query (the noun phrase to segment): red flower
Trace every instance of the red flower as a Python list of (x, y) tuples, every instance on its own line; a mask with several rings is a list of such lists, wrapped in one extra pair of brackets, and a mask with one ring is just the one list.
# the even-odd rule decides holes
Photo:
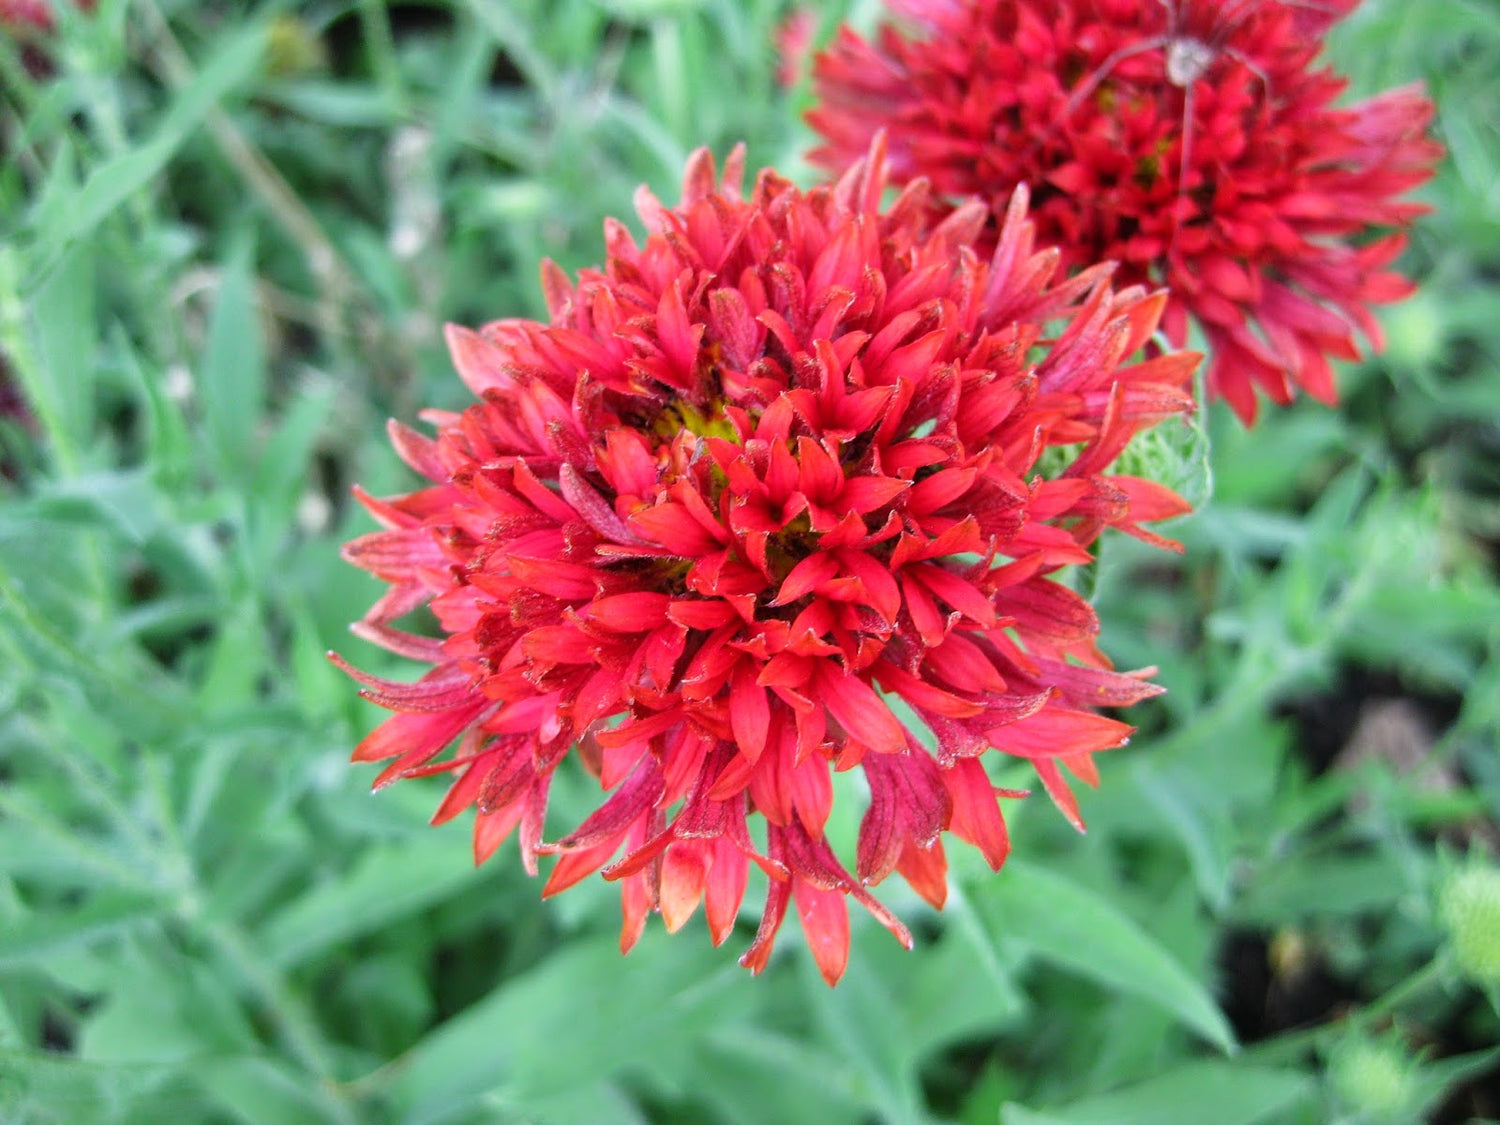
[[(1092, 752), (1122, 745), (1131, 728), (1091, 708), (1126, 705), (1157, 692), (1139, 673), (1116, 674), (1093, 646), (1098, 625), (1090, 605), (1050, 575), (1090, 558), (1086, 547), (1106, 525), (1161, 542), (1137, 524), (1185, 510), (1166, 488), (1105, 470), (1137, 431), (1187, 408), (1193, 355), (1173, 354), (1120, 368), (1155, 328), (1163, 298), (1108, 289), (1104, 267), (1054, 286), (1055, 252), (1035, 253), (1019, 191), (987, 265), (971, 252), (986, 212), (973, 204), (931, 231), (926, 187), (915, 183), (882, 213), (883, 155), (878, 148), (835, 186), (804, 193), (768, 170), (740, 197), (741, 151), (731, 156), (721, 187), (706, 151), (688, 165), (681, 206), (668, 210), (642, 189), (636, 205), (652, 234), (639, 246), (619, 223), (606, 224), (607, 264), (572, 283), (552, 264), (542, 270), (552, 324), (515, 320), (448, 332), (457, 371), (481, 401), (460, 414), (434, 414), (436, 441), (392, 423), (397, 452), (432, 485), (390, 500), (360, 497), (386, 529), (348, 543), (345, 557), (391, 584), (355, 632), (435, 668), (415, 685), (389, 682), (350, 669), (370, 699), (397, 712), (357, 747), (355, 760), (394, 759), (375, 782), (455, 771), (435, 823), (475, 805), (474, 855), (481, 862), (515, 829), (528, 871), (541, 853), (558, 856), (543, 893), (555, 894), (598, 870), (622, 885), (627, 950), (654, 908), (675, 931), (703, 901), (715, 944), (731, 933), (753, 863), (770, 878), (762, 924), (742, 963), (759, 972), (789, 903), (794, 902), (823, 975), (836, 982), (848, 957), (847, 897), (861, 903), (905, 943), (908, 931), (865, 890), (896, 870), (935, 906), (945, 899), (944, 830), (975, 844), (997, 870), (1007, 855), (1007, 833), (983, 759), (991, 749), (1031, 760), (1050, 794), (1076, 824), (1079, 816), (1063, 770), (1093, 783)], [(552, 843), (542, 842), (549, 783), (571, 750), (605, 792), (597, 811)], [(836, 772), (861, 769), (870, 794), (851, 874), (825, 839)], [(441, 641), (396, 631), (392, 622), (425, 602), (441, 622)], [(764, 818), (764, 846), (748, 822)]]
[[(20, 59), (24, 69), (31, 78), (41, 81), (51, 76), (54, 70), (50, 38), (57, 32), (57, 22), (52, 0), (0, 0), (0, 35), (11, 37), (19, 47)], [(93, 12), (96, 0), (74, 0), (74, 7), (85, 12)]]
[(1349, 107), (1333, 107), (1346, 83), (1327, 69), (1313, 69), (1322, 34), (1358, 0), (954, 0), (890, 0), (920, 31), (909, 38), (887, 25), (872, 45), (845, 29), (815, 64), (814, 88), (822, 103), (808, 118), (826, 139), (813, 161), (837, 169), (858, 157), (878, 128), (888, 130), (894, 178), (928, 177), (942, 194), (987, 198), (998, 216), (1015, 184), (1030, 183), (1038, 238), (1060, 246), (1070, 267), (1117, 259), (1120, 281), (1169, 286), (1167, 336), (1180, 347), (1191, 315), (1210, 343), (1209, 391), (1225, 398), (1248, 425), (1255, 420), (1257, 386), (1278, 404), (1291, 401), (1295, 384), (1326, 403), (1337, 396), (1329, 358), (1356, 359), (1355, 326), (1378, 348), (1381, 333), (1367, 306), (1403, 298), (1412, 286), (1387, 266), (1405, 244), (1401, 230), (1426, 209), (1397, 198), (1429, 177), (1441, 148), (1423, 135), (1434, 109), (1415, 87), (1401, 88)]
[(798, 7), (789, 12), (777, 27), (774, 38), (779, 60), (777, 68), (777, 80), (779, 85), (787, 89), (797, 86), (805, 77), (817, 27), (817, 17), (810, 8)]
[[(15, 32), (35, 31), (49, 33), (55, 29), (55, 17), (50, 0), (0, 0), (0, 28)], [(75, 6), (84, 11), (93, 11), (95, 0), (76, 0)]]

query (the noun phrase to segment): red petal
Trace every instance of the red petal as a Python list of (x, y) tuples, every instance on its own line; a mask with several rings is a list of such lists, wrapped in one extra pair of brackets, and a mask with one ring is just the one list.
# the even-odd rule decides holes
[(985, 731), (993, 745), (1003, 752), (1036, 760), (1111, 749), (1126, 743), (1134, 728), (1124, 723), (1091, 712), (1069, 710), (1049, 705), (1029, 717)]
[(947, 889), (946, 873), (947, 869), (946, 857), (941, 839), (937, 839), (929, 847), (923, 847), (910, 841), (906, 842), (896, 866), (899, 872), (919, 895), (936, 909), (941, 910), (945, 906)]
[(951, 830), (979, 850), (993, 870), (998, 871), (1003, 866), (1010, 849), (1008, 834), (998, 803), (995, 789), (980, 762), (974, 758), (958, 758), (943, 773), (943, 781), (952, 799)]
[(749, 862), (746, 856), (727, 839), (721, 838), (713, 842), (714, 849), (705, 890), (705, 911), (713, 944), (717, 946), (723, 943), (732, 931), (746, 890)]
[(824, 980), (830, 986), (837, 985), (847, 965), (850, 935), (848, 914), (844, 892), (836, 890), (819, 890), (798, 877), (792, 880), (793, 894), (809, 948)]
[(698, 841), (680, 841), (666, 850), (661, 869), (660, 911), (668, 933), (676, 933), (692, 915), (702, 897), (708, 872), (709, 857), (705, 853), (706, 845)]
[(817, 684), (826, 710), (849, 735), (878, 753), (900, 753), (905, 749), (907, 732), (874, 690), (858, 676), (839, 673), (831, 663), (824, 661), (818, 665)]
[(770, 716), (770, 706), (765, 689), (755, 681), (759, 670), (748, 660), (741, 660), (732, 678), (729, 705), (731, 726), (740, 750), (753, 761), (764, 751)]

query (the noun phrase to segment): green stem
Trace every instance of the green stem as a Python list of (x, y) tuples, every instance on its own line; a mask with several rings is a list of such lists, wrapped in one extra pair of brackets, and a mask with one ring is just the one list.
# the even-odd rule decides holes
[(208, 940), (253, 991), (273, 1025), (278, 1037), (305, 1071), (319, 1079), (330, 1112), (341, 1125), (357, 1125), (345, 1088), (333, 1080), (331, 1059), (315, 1020), (303, 1002), (293, 993), (279, 973), (262, 961), (238, 928), (202, 916), (196, 899), (189, 897), (178, 910), (180, 919)]
[(387, 12), (381, 0), (359, 0), (360, 21), (373, 71), (390, 105), (391, 111), (398, 115), (405, 115), (409, 101), (400, 70)]
[[(277, 224), (301, 251), (320, 294), (320, 328), (331, 341), (345, 336), (343, 317), (359, 288), (356, 276), (310, 210), (273, 165), (224, 111), (216, 108), (206, 115), (207, 128), (224, 157)], [(155, 46), (148, 59), (153, 71), (175, 91), (191, 85), (194, 76), (192, 64), (154, 0), (140, 0), (139, 9), (146, 15)]]
[(1329, 1041), (1365, 1029), (1383, 1017), (1389, 1015), (1405, 1003), (1443, 981), (1449, 970), (1447, 960), (1439, 955), (1370, 1003), (1341, 1019), (1288, 1033), (1248, 1047), (1244, 1053), (1246, 1059), (1261, 1063), (1290, 1061), (1312, 1049), (1323, 1047)]

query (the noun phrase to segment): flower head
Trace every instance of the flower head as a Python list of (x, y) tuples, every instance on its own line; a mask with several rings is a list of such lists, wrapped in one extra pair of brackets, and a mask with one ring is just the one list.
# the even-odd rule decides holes
[[(56, 19), (51, 0), (0, 0), (0, 28), (15, 33), (21, 33), (29, 30), (46, 33), (55, 31)], [(84, 11), (92, 11), (95, 0), (76, 0), (75, 6)]]
[[(836, 982), (848, 954), (848, 897), (909, 943), (908, 931), (865, 889), (895, 871), (936, 905), (945, 897), (944, 831), (973, 843), (998, 870), (1009, 845), (986, 760), (1004, 754), (1030, 759), (1054, 800), (1078, 822), (1064, 770), (1092, 783), (1092, 753), (1123, 744), (1131, 728), (1093, 711), (1155, 694), (1142, 673), (1115, 673), (1094, 646), (1098, 624), (1089, 604), (1056, 579), (1108, 525), (1162, 543), (1138, 524), (1185, 510), (1171, 491), (1106, 469), (1137, 431), (1188, 408), (1193, 355), (1169, 354), (1121, 367), (1155, 329), (1163, 297), (1108, 288), (1106, 267), (1054, 284), (1055, 252), (1034, 253), (1023, 191), (1014, 198), (990, 262), (973, 253), (986, 208), (966, 206), (932, 229), (926, 186), (915, 183), (882, 212), (883, 156), (879, 144), (836, 185), (804, 193), (768, 169), (742, 198), (739, 150), (719, 181), (706, 151), (691, 159), (679, 207), (668, 209), (642, 189), (636, 205), (651, 234), (640, 244), (617, 222), (606, 223), (606, 264), (571, 281), (550, 263), (542, 272), (551, 324), (512, 319), (448, 333), (456, 368), (480, 401), (460, 414), (433, 414), (435, 441), (393, 422), (395, 448), (431, 485), (395, 499), (361, 498), (386, 529), (348, 543), (346, 557), (391, 584), (356, 632), (435, 668), (415, 685), (384, 681), (350, 669), (371, 699), (397, 712), (357, 747), (356, 760), (392, 759), (375, 784), (444, 771), (457, 775), (434, 820), (475, 807), (474, 852), (481, 862), (514, 830), (528, 871), (543, 853), (557, 855), (543, 893), (554, 894), (599, 870), (622, 885), (626, 950), (654, 908), (675, 931), (702, 901), (715, 944), (731, 932), (754, 865), (769, 877), (762, 922), (742, 964), (762, 969), (787, 908), (794, 902), (823, 975)], [(570, 754), (599, 781), (602, 803), (582, 823), (543, 841), (550, 780)], [(860, 771), (870, 793), (851, 873), (825, 838), (837, 772)], [(398, 617), (429, 603), (445, 635), (430, 640), (394, 629)]]
[(1500, 990), (1500, 867), (1475, 859), (1450, 873), (1441, 886), (1439, 894), (1439, 918), (1447, 932), (1453, 959), (1464, 975), (1483, 988)]
[[(54, 0), (0, 0), (0, 36), (9, 37), (19, 49), (20, 60), (27, 74), (34, 79), (41, 80), (50, 77), (54, 71), (53, 60), (58, 21)], [(94, 10), (96, 0), (73, 0), (73, 7), (82, 12), (88, 13)]]
[(1402, 230), (1425, 208), (1398, 198), (1429, 177), (1441, 149), (1424, 135), (1433, 107), (1416, 88), (1396, 89), (1351, 106), (1334, 106), (1347, 83), (1315, 62), (1324, 32), (1358, 0), (889, 0), (914, 28), (910, 37), (887, 25), (872, 44), (845, 29), (815, 64), (814, 86), (821, 103), (808, 118), (826, 139), (813, 161), (835, 169), (858, 157), (877, 129), (887, 129), (894, 178), (926, 177), (947, 197), (977, 196), (990, 201), (998, 218), (1017, 183), (1030, 184), (1039, 241), (1059, 244), (1070, 267), (1116, 259), (1121, 281), (1168, 286), (1171, 295), (1163, 326), (1179, 347), (1192, 317), (1209, 342), (1208, 388), (1252, 424), (1259, 391), (1285, 405), (1299, 388), (1328, 403), (1337, 396), (1329, 358), (1357, 359), (1356, 327), (1378, 348), (1381, 332), (1368, 307), (1409, 294), (1410, 283), (1386, 267), (1405, 245)]
[(779, 85), (786, 89), (794, 88), (805, 78), (812, 51), (813, 39), (817, 29), (817, 17), (811, 8), (798, 7), (791, 10), (776, 28), (774, 39), (779, 59), (777, 70), (777, 80)]

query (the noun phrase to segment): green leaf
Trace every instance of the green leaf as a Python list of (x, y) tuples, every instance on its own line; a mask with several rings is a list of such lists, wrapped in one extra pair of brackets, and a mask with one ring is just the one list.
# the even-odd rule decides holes
[(1420, 1104), (1424, 1115), (1433, 1111), (1456, 1086), (1489, 1073), (1500, 1063), (1500, 1046), (1437, 1060), (1422, 1066), (1415, 1075), (1415, 1098)]
[(283, 967), (302, 962), (341, 942), (384, 927), (396, 920), (426, 908), (468, 883), (477, 890), (482, 878), (466, 861), (465, 854), (450, 835), (436, 834), (375, 847), (364, 852), (350, 870), (313, 888), (272, 916), (262, 929), (257, 944), (271, 963)]
[(223, 1112), (248, 1125), (265, 1125), (272, 1122), (317, 1124), (341, 1119), (331, 1115), (320, 1092), (307, 1077), (274, 1060), (254, 1057), (197, 1060), (190, 1069), (194, 1080)]
[(1036, 1112), (1016, 1103), (1008, 1103), (1002, 1107), (1000, 1120), (1002, 1125), (1073, 1125), (1069, 1119)]
[(139, 1098), (151, 1094), (172, 1080), (173, 1068), (140, 1064), (104, 1066), (81, 1062), (55, 1053), (0, 1050), (0, 1121), (29, 1125), (34, 1122), (50, 1125), (99, 1125), (120, 1120), (123, 1108)]
[(59, 211), (56, 225), (42, 233), (48, 256), (54, 258), (68, 246), (85, 238), (129, 197), (155, 179), (202, 120), (258, 71), (265, 41), (265, 27), (257, 25), (234, 34), (220, 37), (218, 50), (190, 83), (175, 93), (171, 106), (161, 119), (151, 139), (95, 167), (68, 207)]
[(94, 306), (96, 277), (93, 247), (84, 244), (69, 251), (36, 292), (32, 304), (37, 348), (35, 364), (19, 363), (18, 369), (27, 384), (27, 389), (58, 447), (61, 466), (73, 473), (80, 467), (75, 458), (91, 439), (94, 423), (97, 341)]
[(1002, 1029), (1016, 1025), (1026, 1011), (1026, 1001), (1009, 972), (995, 963), (982, 928), (975, 923), (964, 899), (969, 919), (949, 925), (935, 948), (923, 945), (915, 956), (901, 952), (906, 963), (893, 965), (891, 979), (903, 980), (900, 1033), (914, 1055), (923, 1056), (950, 1042), (990, 1038)]
[(1021, 1107), (1007, 1106), (1002, 1115), (1002, 1125), (1205, 1125), (1257, 1125), (1284, 1120), (1280, 1115), (1316, 1091), (1310, 1076), (1297, 1071), (1248, 1067), (1218, 1061), (1193, 1062), (1146, 1081), (1109, 1094), (1088, 1098), (1059, 1109), (1048, 1109), (1044, 1117)]
[(570, 940), (542, 963), (435, 1030), (409, 1052), (390, 1093), (406, 1125), (421, 1125), (441, 1120), (490, 1091), (503, 1104), (522, 1108), (575, 1086), (581, 1074), (601, 1080), (638, 1061), (650, 1059), (656, 1068), (671, 1064), (685, 1085), (694, 1077), (697, 1044), (708, 1031), (733, 1027), (758, 1000), (757, 983), (705, 943), (649, 931), (624, 962), (613, 934)]
[(146, 422), (148, 455), (145, 462), (164, 488), (185, 483), (193, 467), (192, 439), (181, 408), (167, 393), (165, 375), (158, 369), (146, 370), (138, 353), (125, 333), (117, 327), (109, 336), (110, 345), (119, 367), (138, 398)]
[(142, 942), (111, 959), (113, 982), (102, 1004), (88, 1013), (78, 1037), (77, 1052), (80, 1057), (99, 1063), (186, 1063), (199, 1057), (244, 1051), (256, 1048), (254, 1033), (223, 979), (205, 966), (157, 943)]
[(857, 928), (849, 968), (840, 988), (825, 987), (810, 955), (804, 950), (798, 951), (803, 988), (826, 1039), (832, 1043), (868, 1104), (884, 1121), (916, 1120), (922, 1098), (916, 1077), (917, 1059), (903, 1021), (890, 1018), (898, 1008), (886, 982), (900, 977), (879, 969), (892, 966), (891, 958), (881, 954), (898, 953), (904, 963), (911, 955), (898, 947), (883, 930), (867, 925)]
[[(601, 1121), (613, 1125), (649, 1125), (650, 1120), (625, 1091), (609, 1081), (583, 1082), (573, 1088), (528, 1100), (524, 1106), (513, 1106), (519, 1113), (519, 1119), (508, 1116), (501, 1119), (545, 1122), (549, 1125), (598, 1125)], [(490, 1102), (505, 1107), (504, 1098), (494, 1098)]]
[(1389, 907), (1414, 890), (1412, 876), (1395, 853), (1382, 852), (1370, 855), (1343, 856), (1326, 854), (1305, 854), (1267, 862), (1235, 904), (1231, 915), (1240, 922), (1268, 927), (1318, 917), (1360, 914)]
[(331, 386), (312, 384), (300, 388), (276, 430), (268, 440), (254, 476), (251, 494), (262, 500), (265, 509), (263, 518), (285, 524), (293, 523), (297, 503), (308, 481), (309, 463), (333, 405), (334, 397)]
[[(700, 1046), (703, 1055), (696, 1068), (703, 1084), (703, 1098), (716, 1107), (731, 1125), (760, 1125), (767, 1121), (815, 1121), (822, 1125), (860, 1125), (870, 1120), (869, 1101), (850, 1065), (830, 1056), (820, 1045), (753, 1026), (712, 1029)], [(782, 997), (786, 1004), (800, 1003), (800, 992)], [(777, 987), (770, 979), (764, 985)]]
[(265, 367), (264, 344), (254, 299), (253, 242), (247, 235), (237, 240), (224, 266), (221, 285), (209, 327), (207, 344), (199, 377), (199, 388), (211, 455), (232, 480), (248, 482), (252, 472), (258, 421), (265, 407)]
[(164, 505), (148, 474), (142, 470), (87, 473), (45, 488), (29, 508), (30, 513), (57, 523), (74, 523), (86, 526), (103, 526), (124, 541), (139, 546), (148, 540), (160, 527), (165, 517)]
[(1132, 920), (1099, 895), (1046, 868), (1012, 859), (999, 877), (970, 888), (972, 900), (994, 934), (1022, 943), (1040, 958), (1120, 992), (1138, 996), (1163, 1008), (1226, 1054), (1236, 1050), (1232, 1029), (1205, 987), (1195, 979), (1164, 948)]
[(91, 897), (81, 906), (65, 909), (38, 911), (25, 918), (8, 923), (0, 937), (0, 967), (42, 963), (70, 949), (97, 941), (156, 914), (159, 907), (154, 899), (138, 894), (110, 891)]

